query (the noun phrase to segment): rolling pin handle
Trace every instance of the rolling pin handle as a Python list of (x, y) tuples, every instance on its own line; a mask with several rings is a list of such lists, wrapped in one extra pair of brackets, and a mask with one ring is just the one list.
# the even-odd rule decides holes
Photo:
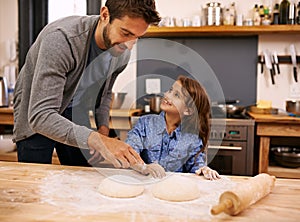
[(226, 199), (226, 200), (222, 202), (215, 206), (213, 206), (212, 210), (211, 208), (211, 213), (214, 215), (216, 215), (220, 213), (225, 211), (225, 210), (230, 208), (234, 205), (233, 204), (232, 200), (228, 199)]

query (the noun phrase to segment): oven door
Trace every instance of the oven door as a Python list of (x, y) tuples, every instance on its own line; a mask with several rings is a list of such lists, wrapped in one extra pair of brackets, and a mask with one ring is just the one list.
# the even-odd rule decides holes
[(214, 145), (212, 142), (208, 147), (208, 166), (216, 170), (219, 174), (226, 175), (248, 175), (246, 170), (247, 165), (246, 142), (237, 141), (231, 142), (233, 141), (224, 141), (219, 145)]

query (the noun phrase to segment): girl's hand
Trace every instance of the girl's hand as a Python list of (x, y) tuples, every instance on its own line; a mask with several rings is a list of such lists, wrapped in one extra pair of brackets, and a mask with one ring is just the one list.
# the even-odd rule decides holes
[(201, 175), (201, 173), (203, 174), (204, 178), (211, 180), (216, 180), (221, 178), (217, 171), (214, 170), (206, 166), (205, 166), (203, 167), (202, 167), (195, 171), (195, 172), (197, 175)]

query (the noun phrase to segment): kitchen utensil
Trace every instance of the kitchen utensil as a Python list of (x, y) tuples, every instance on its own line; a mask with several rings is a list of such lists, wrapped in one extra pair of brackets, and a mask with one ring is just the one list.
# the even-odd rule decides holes
[(224, 115), (224, 118), (227, 114), (227, 116), (238, 115), (245, 111), (245, 108), (247, 107), (242, 106), (238, 106), (239, 100), (228, 100), (224, 102), (226, 103), (214, 103), (212, 106), (212, 113), (218, 115)]
[(297, 71), (297, 65), (296, 56), (296, 52), (294, 44), (291, 44), (290, 46), (290, 50), (291, 58), (293, 66), (293, 73), (295, 82), (298, 82)]
[(277, 69), (277, 74), (280, 74), (280, 70), (279, 65), (277, 52), (275, 51), (273, 51), (273, 56), (272, 54), (274, 61), (275, 65)]
[(261, 70), (261, 74), (263, 74), (264, 70), (264, 62), (265, 64), (264, 58), (264, 54), (262, 53), (260, 57)]
[(274, 186), (275, 182), (275, 177), (264, 173), (255, 176), (238, 184), (234, 189), (223, 192), (220, 196), (219, 200), (219, 204), (215, 206), (211, 209), (211, 213), (214, 215), (224, 212), (229, 215), (236, 215), (240, 213), (244, 210), (251, 205), (255, 203), (270, 193)]
[(8, 98), (8, 87), (6, 77), (0, 77), (0, 107), (8, 107), (9, 103)]
[(286, 110), (287, 112), (295, 114), (296, 116), (300, 116), (300, 100), (287, 100), (286, 103)]
[(120, 109), (125, 99), (125, 96), (128, 94), (124, 92), (116, 92), (118, 93), (114, 92), (116, 93), (112, 93), (112, 97), (111, 106), (112, 109)]
[(278, 114), (278, 109), (276, 108), (260, 108), (256, 106), (250, 106), (250, 112), (258, 114)]
[(270, 58), (272, 67), (272, 71), (273, 75), (276, 75), (275, 64), (274, 58), (272, 54), (270, 54)]
[(276, 162), (282, 166), (286, 167), (295, 168), (300, 167), (300, 148), (294, 147), (272, 147), (271, 150), (271, 154)]
[(264, 53), (264, 57), (266, 66), (270, 73), (271, 79), (273, 85), (275, 84), (274, 75), (272, 67), (270, 54), (268, 50), (265, 50)]
[(162, 97), (158, 95), (153, 96), (152, 99), (151, 97), (149, 102), (150, 104), (150, 110), (153, 112), (159, 113), (160, 111), (160, 107), (161, 99)]
[(9, 134), (5, 135), (0, 135), (0, 153), (6, 153), (11, 152), (15, 150), (16, 150), (16, 145), (12, 140), (13, 136)]
[(206, 20), (206, 25), (210, 26), (214, 25), (218, 26), (222, 24), (222, 10), (221, 3), (217, 2), (210, 2), (208, 3), (207, 3), (205, 8), (204, 8)]

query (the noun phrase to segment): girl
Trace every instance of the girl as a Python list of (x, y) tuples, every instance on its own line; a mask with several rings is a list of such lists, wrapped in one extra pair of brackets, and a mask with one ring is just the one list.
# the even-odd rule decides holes
[(147, 165), (141, 166), (137, 165), (131, 168), (143, 174), (149, 174), (160, 178), (165, 176), (165, 171), (203, 174), (206, 179), (216, 179), (220, 178), (219, 174), (215, 171), (206, 166), (206, 155), (208, 139), (210, 131), (209, 119), (210, 115), (210, 104), (208, 96), (204, 88), (196, 81), (190, 78), (183, 76), (179, 76), (177, 80), (165, 94), (161, 101), (160, 107), (162, 111), (159, 115), (151, 114), (140, 117), (137, 123), (128, 134), (126, 142), (136, 150)]

